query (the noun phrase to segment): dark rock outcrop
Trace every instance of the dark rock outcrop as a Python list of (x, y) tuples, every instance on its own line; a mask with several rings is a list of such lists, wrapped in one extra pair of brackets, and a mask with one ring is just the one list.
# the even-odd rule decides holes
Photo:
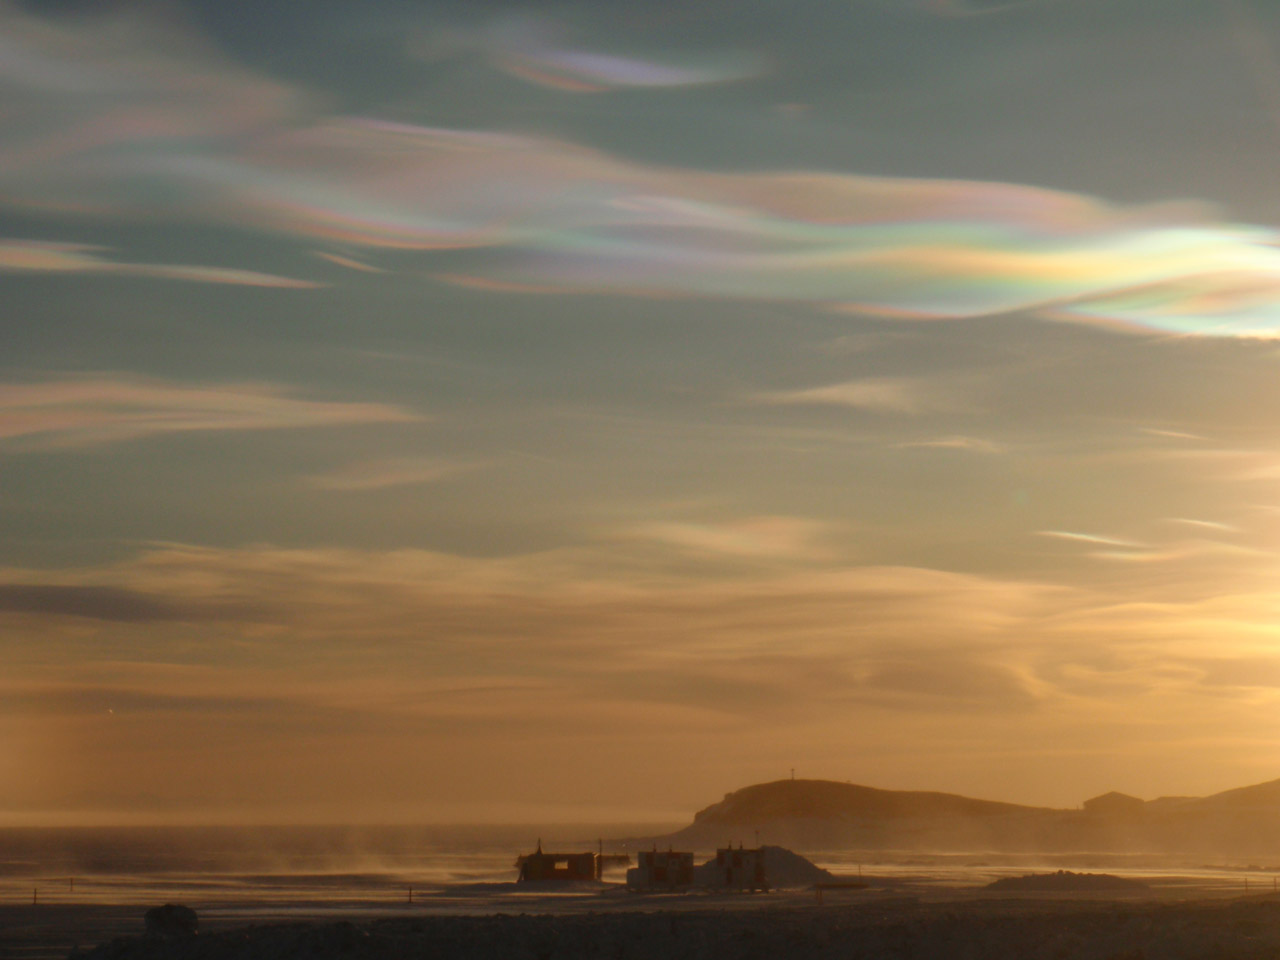
[(987, 889), (1001, 891), (1070, 892), (1100, 891), (1113, 892), (1138, 892), (1151, 889), (1143, 881), (1107, 874), (1077, 873), (1070, 871), (1060, 870), (1053, 873), (1001, 878), (987, 885)]

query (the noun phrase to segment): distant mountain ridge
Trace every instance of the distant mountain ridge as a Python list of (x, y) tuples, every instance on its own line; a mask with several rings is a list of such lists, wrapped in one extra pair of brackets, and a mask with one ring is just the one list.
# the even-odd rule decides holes
[(723, 799), (698, 811), (689, 826), (663, 839), (673, 843), (702, 846), (751, 841), (757, 837), (799, 849), (886, 848), (931, 850), (1056, 851), (1253, 854), (1272, 853), (1280, 859), (1280, 780), (1228, 790), (1205, 797), (1164, 797), (1149, 801), (1113, 792), (1085, 801), (1081, 809), (1037, 807), (931, 791), (896, 791), (834, 781), (789, 779), (748, 786), (725, 795)]
[(846, 819), (859, 816), (894, 817), (927, 816), (986, 816), (1045, 811), (1049, 809), (972, 798), (940, 792), (895, 791), (833, 781), (792, 779), (752, 785), (726, 795), (723, 800), (694, 814), (695, 823), (731, 823), (750, 822), (763, 818), (829, 818)]

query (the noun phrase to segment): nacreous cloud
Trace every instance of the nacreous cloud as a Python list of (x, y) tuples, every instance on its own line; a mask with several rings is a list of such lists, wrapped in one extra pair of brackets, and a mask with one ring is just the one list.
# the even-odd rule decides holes
[(135, 377), (117, 375), (0, 384), (0, 445), (21, 440), (26, 447), (51, 448), (83, 446), (178, 432), (256, 430), (345, 425), (363, 423), (403, 423), (423, 419), (409, 411), (389, 405), (308, 400), (290, 397), (277, 387), (251, 384), (185, 385)]
[(0, 99), (0, 195), (30, 206), (130, 215), (202, 217), (318, 242), (420, 250), (430, 271), (435, 248), (455, 248), (447, 272), (463, 282), (537, 289), (807, 302), (829, 308), (917, 319), (949, 319), (1018, 312), (1128, 329), (1197, 336), (1274, 337), (1280, 333), (1280, 232), (1216, 221), (1180, 208), (1118, 209), (1089, 197), (1021, 185), (807, 173), (733, 174), (641, 165), (575, 145), (543, 138), (390, 123), (374, 119), (317, 117), (301, 96), (224, 63), (195, 43), (73, 18), (45, 21), (0, 6)]
[(317, 283), (246, 270), (175, 264), (143, 264), (112, 261), (90, 252), (94, 248), (86, 245), (0, 238), (0, 272), (64, 273), (89, 273), (147, 277), (205, 283), (245, 286), (286, 288), (315, 288)]
[(883, 413), (914, 414), (947, 409), (950, 405), (936, 389), (923, 381), (906, 378), (882, 378), (864, 379), (810, 388), (757, 394), (752, 399), (756, 402), (775, 405), (823, 405), (849, 407)]
[(497, 68), (528, 82), (563, 91), (579, 93), (601, 92), (623, 88), (674, 88), (742, 80), (763, 72), (762, 58), (739, 54), (710, 56), (695, 64), (680, 64), (620, 56), (569, 46), (561, 42), (555, 25), (549, 21), (520, 17), (496, 21), (483, 32), (480, 42), (491, 61)]

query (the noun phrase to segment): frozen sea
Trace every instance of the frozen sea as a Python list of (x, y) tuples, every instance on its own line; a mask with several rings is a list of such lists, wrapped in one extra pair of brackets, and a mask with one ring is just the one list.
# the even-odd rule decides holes
[[(517, 898), (515, 857), (541, 841), (545, 850), (594, 851), (602, 838), (606, 852), (634, 851), (643, 844), (625, 839), (657, 835), (676, 828), (670, 824), (608, 824), (588, 827), (557, 825), (377, 827), (290, 827), (0, 828), (0, 901), (9, 904), (140, 904), (182, 902), (205, 909), (306, 908), (375, 908), (409, 902), (449, 904), (453, 909), (467, 909), (470, 893), (484, 909), (494, 909), (493, 893)], [(1277, 884), (1280, 866), (1110, 854), (1017, 855), (988, 853), (924, 854), (910, 851), (799, 851), (837, 874), (862, 877), (878, 887), (920, 894), (974, 889), (1001, 877), (1065, 869), (1139, 877), (1170, 894), (1183, 886), (1227, 894), (1271, 891)], [(624, 867), (615, 864), (605, 871), (605, 881), (622, 881)], [(715, 852), (698, 850), (699, 861)]]

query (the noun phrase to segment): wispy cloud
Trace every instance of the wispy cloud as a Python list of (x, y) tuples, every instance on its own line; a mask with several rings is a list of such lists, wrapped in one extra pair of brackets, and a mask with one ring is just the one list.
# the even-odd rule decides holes
[(1179, 464), (1183, 470), (1194, 468), (1215, 479), (1230, 482), (1269, 482), (1280, 478), (1280, 451), (1266, 447), (1188, 447), (1180, 445), (1173, 448), (1134, 451), (1132, 457)]
[(1177, 518), (1165, 518), (1167, 523), (1183, 525), (1205, 530), (1233, 533), (1240, 532), (1238, 527), (1222, 522), (1199, 519), (1175, 517)]
[[(1114, 757), (1116, 737), (1141, 739), (1143, 755), (1166, 749), (1185, 765), (1189, 745), (1220, 734), (1219, 754), (1245, 748), (1232, 737), (1274, 715), (1278, 607), (1272, 570), (1250, 563), (1251, 577), (1206, 578), (1203, 567), (1118, 568), (1094, 589), (908, 567), (791, 564), (741, 566), (736, 575), (688, 576), (688, 569), (617, 562), (615, 542), (520, 556), (472, 557), (417, 550), (289, 549), (267, 546), (220, 549), (160, 543), (114, 563), (60, 570), (0, 569), (1, 720), (41, 759), (36, 768), (82, 783), (171, 797), (194, 776), (193, 798), (216, 776), (221, 798), (293, 790), (302, 777), (316, 796), (354, 797), (357, 792), (331, 780), (334, 757), (369, 773), (357, 796), (422, 798), (424, 785), (397, 779), (406, 750), (435, 757), (475, 783), (500, 784), (511, 762), (534, 751), (576, 772), (588, 753), (606, 764), (620, 747), (651, 752), (639, 774), (730, 752), (724, 777), (740, 769), (743, 732), (758, 744), (827, 743), (833, 764), (855, 749), (907, 754), (918, 768), (921, 746), (943, 739), (938, 757), (961, 751), (965, 763), (998, 764), (986, 743), (1016, 714), (1028, 744)], [(38, 644), (44, 655), (33, 665), (18, 654)]]
[(826, 528), (824, 524), (804, 518), (784, 516), (756, 516), (718, 523), (699, 523), (664, 521), (640, 524), (621, 531), (624, 535), (651, 541), (694, 553), (745, 559), (773, 559), (825, 558), (830, 556), (830, 551), (820, 543)]
[[(204, 218), (323, 243), (420, 251), (428, 272), (457, 274), (432, 259), (431, 251), (450, 247), (478, 250), (462, 280), (489, 287), (800, 302), (887, 316), (937, 320), (1020, 313), (1118, 329), (1207, 337), (1280, 336), (1280, 236), (1274, 228), (1225, 222), (1182, 205), (1125, 210), (1088, 196), (1026, 185), (812, 173), (724, 173), (632, 162), (578, 145), (548, 138), (320, 115), (303, 95), (226, 62), (195, 39), (71, 16), (46, 21), (5, 4), (0, 19), (11, 55), (3, 59), (0, 88), (7, 109), (0, 121), (0, 194), (27, 207)], [(543, 45), (527, 62), (531, 69), (559, 70), (575, 83), (592, 74), (617, 84), (629, 76), (662, 78), (656, 66)], [(184, 279), (214, 279), (206, 268), (182, 268)], [(674, 71), (671, 80), (689, 83), (695, 76)]]
[(752, 395), (753, 402), (775, 405), (840, 406), (882, 413), (913, 414), (945, 409), (947, 405), (931, 384), (916, 379), (880, 377), (862, 379), (815, 387), (784, 391), (763, 392)]
[(1192, 433), (1168, 429), (1156, 428), (1140, 428), (1140, 432), (1144, 433), (1148, 435), (1173, 439), (1203, 441), (1209, 438)]
[[(886, 643), (905, 637), (920, 638), (944, 622), (951, 641), (969, 643), (1009, 629), (1051, 593), (1042, 585), (908, 567), (845, 566), (832, 561), (817, 568), (789, 565), (690, 578), (686, 570), (660, 562), (640, 565), (620, 561), (611, 546), (502, 557), (470, 557), (420, 550), (374, 551), (258, 547), (227, 550), (161, 543), (119, 564), (56, 571), (0, 570), (0, 585), (9, 584), (10, 609), (107, 620), (238, 619), (247, 626), (275, 624), (302, 637), (378, 636), (388, 643), (434, 631), (441, 644), (497, 643), (512, 650), (508, 670), (520, 662), (541, 673), (540, 658), (597, 650), (600, 630), (613, 636), (615, 664), (697, 650), (741, 653), (773, 649), (782, 633), (814, 654), (850, 650), (846, 624), (856, 619), (867, 642)], [(672, 546), (755, 556), (780, 544), (810, 560), (814, 530), (794, 517), (754, 522), (762, 537), (678, 526), (628, 532), (633, 536), (657, 535)], [(536, 639), (526, 658), (517, 651)]]
[[(1213, 556), (1226, 557), (1246, 557), (1258, 559), (1270, 556), (1268, 552), (1258, 548), (1216, 540), (1198, 539), (1187, 539), (1158, 543), (1147, 543), (1115, 537), (1074, 531), (1036, 531), (1039, 536), (1061, 539), (1101, 548), (1089, 551), (1087, 556), (1095, 560), (1132, 564), (1154, 564), (1200, 560)], [(1175, 519), (1170, 522), (1194, 526), (1199, 529), (1231, 531), (1235, 528), (1204, 521), (1190, 521)]]
[(677, 88), (735, 81), (759, 75), (764, 69), (764, 59), (757, 54), (706, 54), (697, 62), (684, 63), (619, 55), (567, 44), (563, 37), (566, 28), (552, 21), (524, 16), (503, 18), (492, 23), (479, 34), (478, 42), (493, 65), (511, 75), (540, 86), (573, 93), (595, 93), (628, 88)]
[(315, 251), (314, 255), (319, 258), (343, 267), (361, 272), (379, 274), (386, 274), (387, 270), (351, 257), (323, 251)]
[(899, 443), (894, 446), (900, 449), (931, 449), (958, 450), (992, 454), (1004, 452), (1006, 447), (993, 441), (980, 438), (965, 436), (952, 436), (928, 440), (908, 441)]
[(407, 423), (423, 418), (402, 408), (376, 403), (323, 401), (296, 398), (279, 386), (254, 384), (182, 384), (127, 375), (103, 374), (40, 381), (0, 384), (0, 441), (22, 441), (25, 447), (53, 448), (86, 446), (157, 435), (197, 431), (233, 431), (282, 429), (372, 423)]
[(1095, 552), (1090, 555), (1101, 560), (1137, 564), (1151, 564), (1200, 560), (1213, 555), (1252, 558), (1256, 560), (1273, 556), (1270, 552), (1258, 548), (1212, 540), (1183, 540), (1181, 541), (1138, 549), (1105, 550)]
[[(60, 570), (0, 569), (0, 615), (11, 617), (0, 647), (42, 636), (54, 643), (76, 643), (81, 634), (62, 632), (58, 622), (96, 620), (138, 631), (171, 630), (174, 623), (215, 623), (232, 644), (283, 638), (307, 643), (314, 667), (349, 665), (350, 643), (384, 652), (366, 662), (368, 669), (405, 680), (396, 664), (421, 654), (416, 642), (428, 635), (441, 668), (429, 674), (438, 683), (452, 676), (473, 686), (494, 669), (508, 682), (592, 685), (603, 676), (649, 670), (682, 674), (699, 665), (743, 684), (770, 684), (780, 656), (788, 659), (797, 697), (807, 689), (838, 702), (851, 694), (844, 684), (871, 691), (878, 676), (897, 698), (916, 688), (926, 694), (939, 680), (921, 663), (1000, 660), (1019, 675), (1032, 676), (1038, 663), (1087, 662), (1135, 649), (1145, 657), (1229, 654), (1231, 647), (1259, 652), (1254, 638), (1274, 635), (1277, 611), (1270, 578), (1251, 557), (1251, 578), (1224, 572), (1231, 591), (1196, 568), (1139, 589), (1105, 582), (1094, 590), (921, 568), (849, 565), (832, 558), (812, 566), (812, 536), (796, 518), (776, 518), (799, 563), (690, 576), (686, 568), (617, 562), (610, 544), (506, 557), (473, 557), (419, 550), (287, 549), (267, 546), (224, 549), (162, 543), (112, 564)], [(752, 556), (775, 545), (676, 526), (631, 531), (678, 547)], [(976, 688), (1006, 689), (1020, 702), (1027, 687), (984, 667), (975, 673)], [(49, 675), (79, 676), (74, 658), (64, 670), (47, 661)], [(827, 685), (804, 679), (805, 666), (839, 682)], [(700, 685), (692, 683), (684, 696), (696, 704)], [(134, 650), (146, 650), (146, 633), (138, 633)]]
[(379, 490), (395, 487), (428, 484), (477, 469), (481, 464), (471, 461), (454, 461), (432, 458), (390, 458), (350, 464), (308, 478), (311, 484), (322, 489), (343, 492), (354, 492)]
[(0, 583), (0, 612), (58, 616), (126, 623), (143, 623), (242, 619), (252, 613), (249, 608), (230, 603), (157, 596), (144, 592), (123, 587), (19, 582), (15, 583)]
[(1136, 541), (1103, 535), (1082, 532), (1058, 530), (1037, 531), (1037, 535), (1047, 537), (1089, 544), (1140, 549), (1148, 545)]
[(56, 274), (79, 273), (122, 275), (226, 285), (304, 289), (320, 287), (318, 283), (252, 271), (217, 267), (173, 264), (146, 264), (121, 262), (106, 259), (89, 251), (101, 248), (78, 244), (0, 238), (0, 272), (52, 273)]

